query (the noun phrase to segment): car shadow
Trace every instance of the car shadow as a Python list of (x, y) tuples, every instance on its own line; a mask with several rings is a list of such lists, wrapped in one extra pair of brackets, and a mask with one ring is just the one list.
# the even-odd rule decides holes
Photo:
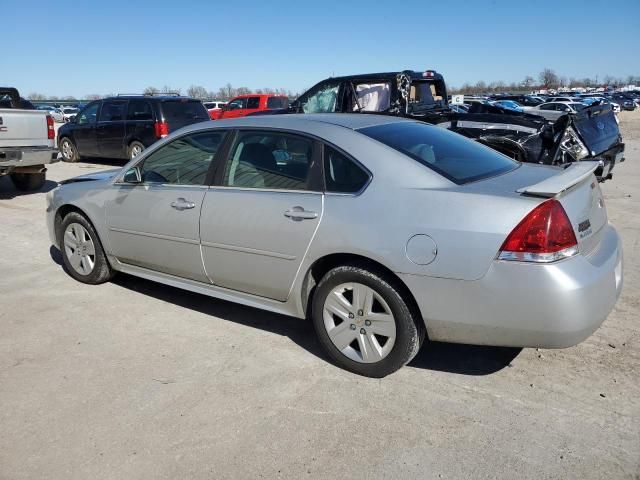
[[(214, 298), (125, 274), (118, 274), (111, 282), (121, 287), (166, 302), (207, 315), (253, 328), (259, 329), (287, 337), (297, 345), (324, 361), (331, 362), (317, 339), (313, 326), (310, 321), (266, 311)], [(509, 365), (522, 349), (515, 348), (479, 346), (426, 341), (418, 354), (407, 366), (414, 368), (473, 376), (483, 376), (497, 372)], [(54, 262), (63, 267), (62, 253), (55, 247), (51, 245), (50, 254)]]
[(57, 182), (50, 180), (46, 180), (44, 184), (40, 189), (31, 191), (23, 191), (16, 189), (8, 175), (0, 177), (0, 200), (12, 199), (19, 196), (24, 196), (39, 193), (45, 193), (52, 190), (58, 186)]

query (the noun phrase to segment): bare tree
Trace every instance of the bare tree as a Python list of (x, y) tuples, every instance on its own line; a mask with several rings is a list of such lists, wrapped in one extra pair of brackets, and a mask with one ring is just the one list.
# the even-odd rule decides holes
[(539, 74), (539, 80), (542, 85), (548, 88), (553, 88), (558, 86), (559, 82), (558, 77), (552, 69), (546, 68)]
[(522, 83), (523, 86), (528, 89), (529, 88), (530, 88), (534, 85), (535, 81), (533, 77), (529, 75), (525, 77)]
[(46, 99), (45, 95), (35, 92), (33, 92), (29, 94), (27, 98), (30, 100), (39, 101), (44, 100)]
[(88, 100), (94, 101), (92, 100), (97, 100), (102, 98), (102, 95), (96, 94), (89, 94), (84, 97)]
[(236, 91), (236, 95), (246, 95), (251, 93), (251, 90), (246, 87), (238, 87)]
[(149, 86), (145, 88), (143, 92), (146, 95), (153, 95), (159, 93), (159, 89), (153, 86)]
[(195, 85), (191, 85), (187, 90), (187, 96), (194, 98), (201, 99), (206, 99), (210, 98), (210, 95), (204, 87)]
[(64, 99), (66, 101), (75, 101), (77, 100), (76, 97), (72, 96), (65, 96)]

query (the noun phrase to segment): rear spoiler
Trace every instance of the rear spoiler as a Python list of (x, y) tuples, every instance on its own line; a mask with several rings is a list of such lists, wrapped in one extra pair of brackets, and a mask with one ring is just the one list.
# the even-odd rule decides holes
[(581, 161), (572, 163), (560, 173), (544, 180), (536, 184), (524, 187), (515, 191), (519, 193), (547, 197), (553, 197), (590, 177), (595, 170), (599, 167), (599, 162), (595, 161)]

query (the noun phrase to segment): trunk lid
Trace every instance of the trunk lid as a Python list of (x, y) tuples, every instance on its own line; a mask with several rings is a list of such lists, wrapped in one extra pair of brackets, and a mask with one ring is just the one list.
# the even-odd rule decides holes
[(561, 203), (573, 227), (580, 251), (584, 255), (589, 255), (599, 244), (604, 228), (608, 221), (604, 200), (598, 181), (593, 173), (598, 166), (598, 162), (592, 161), (570, 163), (566, 168), (529, 164), (523, 164), (517, 169), (499, 176), (464, 186), (466, 190), (532, 199), (539, 198), (541, 202), (549, 198), (554, 198)]
[(572, 116), (572, 123), (574, 128), (589, 151), (591, 156), (596, 156), (614, 147), (619, 141), (620, 134), (617, 121), (610, 105), (598, 105), (589, 107)]

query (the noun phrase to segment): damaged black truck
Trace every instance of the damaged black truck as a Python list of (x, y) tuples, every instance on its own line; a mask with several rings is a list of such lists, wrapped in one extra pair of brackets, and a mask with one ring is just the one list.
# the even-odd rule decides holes
[(615, 115), (610, 105), (592, 105), (575, 114), (562, 115), (556, 122), (551, 122), (540, 116), (508, 110), (492, 105), (476, 103), (472, 104), (468, 113), (456, 113), (449, 108), (445, 82), (442, 75), (432, 70), (418, 72), (408, 71), (380, 73), (328, 78), (320, 82), (303, 94), (291, 104), (289, 112), (302, 113), (364, 113), (400, 116), (413, 118), (451, 130), (488, 146), (519, 161), (553, 165), (561, 165), (584, 160), (598, 161), (600, 165), (596, 173), (600, 182), (612, 178), (611, 171), (616, 164), (624, 160), (624, 148)]

